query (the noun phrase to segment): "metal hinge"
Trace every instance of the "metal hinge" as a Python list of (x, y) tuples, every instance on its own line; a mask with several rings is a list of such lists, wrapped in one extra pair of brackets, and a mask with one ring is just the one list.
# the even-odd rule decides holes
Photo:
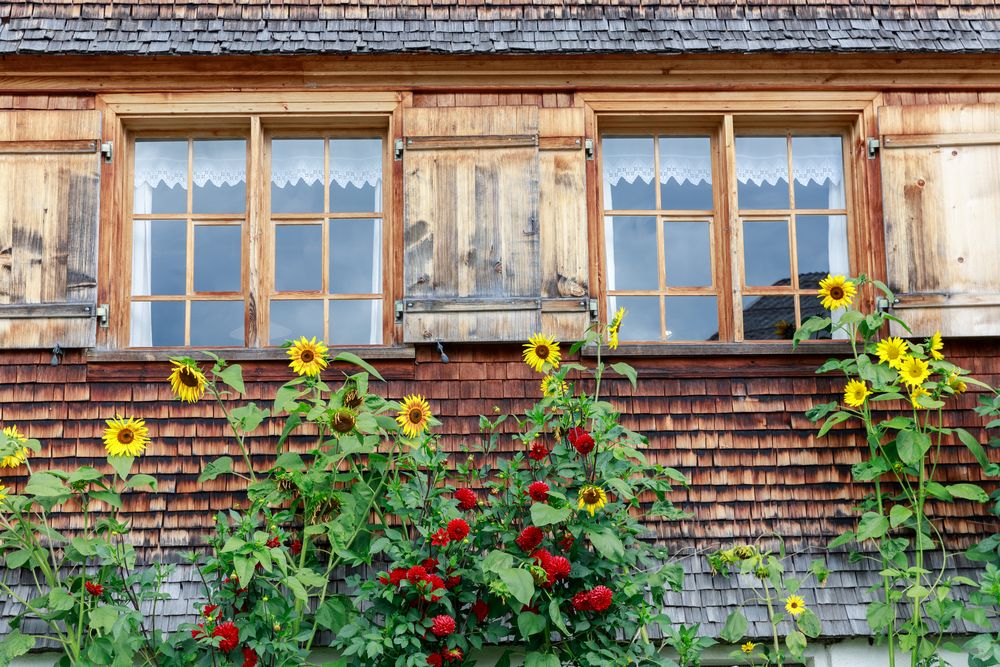
[(882, 296), (877, 298), (875, 304), (878, 311), (882, 313), (888, 313), (893, 307), (899, 303), (899, 299), (894, 298), (891, 303), (887, 297)]
[(400, 322), (403, 320), (404, 310), (404, 303), (401, 299), (394, 302), (394, 316), (396, 322)]
[(96, 311), (96, 316), (99, 327), (106, 328), (109, 326), (109, 317), (110, 313), (108, 304), (99, 304)]
[(108, 141), (102, 143), (100, 148), (100, 152), (104, 157), (104, 162), (108, 163), (112, 162), (113, 154), (113, 142)]
[(591, 321), (597, 321), (599, 314), (599, 308), (597, 299), (588, 299), (588, 310)]
[(585, 159), (589, 160), (594, 160), (594, 143), (592, 139), (585, 139), (584, 144)]
[(875, 158), (877, 153), (880, 149), (881, 145), (879, 139), (872, 137), (868, 137), (866, 141), (866, 146), (867, 158), (870, 160)]
[(403, 156), (404, 147), (404, 143), (402, 139), (396, 139), (394, 143), (394, 148), (393, 155), (395, 161), (400, 161)]

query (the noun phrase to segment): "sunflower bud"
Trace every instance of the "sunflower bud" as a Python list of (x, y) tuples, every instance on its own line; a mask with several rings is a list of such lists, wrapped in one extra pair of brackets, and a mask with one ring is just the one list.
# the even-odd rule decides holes
[(339, 433), (344, 434), (349, 432), (356, 426), (356, 420), (351, 410), (338, 410), (333, 416), (331, 423), (333, 429)]

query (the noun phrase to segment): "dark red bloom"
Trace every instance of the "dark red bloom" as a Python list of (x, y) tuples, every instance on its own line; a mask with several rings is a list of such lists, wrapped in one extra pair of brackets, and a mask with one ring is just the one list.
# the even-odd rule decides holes
[(458, 502), (458, 509), (465, 511), (471, 510), (477, 508), (478, 500), (476, 494), (471, 489), (465, 488), (460, 488), (454, 493), (454, 497)]
[(446, 579), (445, 584), (446, 588), (450, 590), (454, 588), (460, 584), (463, 579), (459, 576), (450, 576)]
[(431, 601), (435, 602), (439, 600), (443, 597), (446, 586), (444, 581), (438, 575), (428, 575), (426, 581), (428, 584), (427, 591), (431, 593)]
[(559, 542), (560, 548), (564, 551), (569, 551), (575, 543), (575, 539), (573, 535), (567, 532)]
[(539, 608), (535, 605), (530, 606), (528, 605), (523, 605), (520, 612), (529, 612), (537, 614), (539, 613)]
[(605, 611), (611, 606), (613, 598), (613, 592), (608, 588), (601, 584), (590, 591), (588, 596), (590, 605), (593, 610), (599, 612)]
[(279, 546), (281, 542), (278, 536), (272, 536), (266, 543), (267, 548), (275, 548)]
[(545, 444), (539, 441), (533, 441), (530, 446), (528, 456), (531, 459), (535, 461), (542, 461), (549, 453), (549, 451)]
[(431, 544), (434, 546), (443, 547), (447, 545), (451, 539), (446, 528), (442, 528), (431, 535)]
[(255, 650), (249, 647), (245, 647), (242, 649), (243, 659), (242, 667), (256, 667), (258, 660), (258, 656)]
[(443, 663), (443, 658), (440, 654), (436, 653), (432, 653), (427, 657), (426, 661), (428, 666), (435, 667), (440, 667)]
[(437, 615), (432, 620), (431, 632), (438, 637), (444, 637), (453, 633), (457, 627), (454, 618), (448, 615)]
[(542, 562), (542, 566), (548, 576), (548, 583), (550, 584), (565, 578), (570, 574), (571, 568), (571, 564), (569, 560), (562, 556), (552, 556)]
[(214, 604), (207, 604), (203, 609), (202, 614), (207, 618), (212, 618), (214, 612), (218, 609), (218, 605)]
[(537, 564), (544, 567), (544, 563), (552, 556), (549, 551), (545, 549), (538, 549), (531, 553), (530, 557), (535, 560)]
[(85, 587), (86, 591), (91, 595), (95, 597), (99, 597), (103, 595), (104, 589), (102, 585), (98, 584), (89, 581), (85, 581)]
[(390, 582), (389, 577), (386, 575), (378, 575), (378, 581), (382, 584), (387, 586)]
[(541, 542), (543, 538), (543, 533), (537, 526), (527, 526), (514, 541), (526, 554), (532, 552)]
[(427, 581), (428, 575), (425, 568), (421, 566), (414, 566), (407, 571), (406, 576), (407, 579), (410, 583), (415, 585), (422, 581)]
[(302, 544), (301, 540), (296, 539), (291, 542), (290, 546), (290, 550), (293, 555), (297, 555), (301, 553), (302, 548)]
[(402, 581), (406, 579), (408, 573), (405, 568), (394, 568), (389, 574), (389, 583), (392, 585), (399, 586)]
[(222, 639), (219, 645), (221, 651), (228, 653), (233, 650), (239, 644), (239, 628), (231, 621), (225, 621), (217, 626), (212, 633), (211, 637), (221, 637)]
[(456, 647), (442, 652), (443, 657), (446, 662), (461, 661), (463, 658), (463, 653), (460, 647)]
[(467, 537), (470, 531), (470, 528), (467, 522), (463, 519), (458, 518), (450, 521), (447, 526), (448, 536), (455, 541), (462, 541)]
[(549, 485), (541, 481), (535, 481), (528, 486), (527, 493), (532, 500), (543, 503), (547, 501), (550, 489)]
[(584, 457), (593, 450), (595, 443), (591, 435), (587, 431), (580, 427), (572, 427), (568, 433), (568, 438), (572, 446)]
[(477, 599), (475, 603), (472, 605), (471, 610), (477, 619), (480, 624), (485, 621), (489, 612), (489, 608), (487, 603), (481, 599)]
[(434, 558), (427, 558), (421, 563), (424, 568), (429, 571), (432, 571), (437, 569), (439, 565), (438, 559)]
[(196, 639), (204, 634), (204, 624), (200, 622), (196, 628), (191, 630), (191, 638)]
[(590, 596), (590, 591), (581, 591), (573, 596), (571, 603), (574, 608), (578, 611), (591, 611)]

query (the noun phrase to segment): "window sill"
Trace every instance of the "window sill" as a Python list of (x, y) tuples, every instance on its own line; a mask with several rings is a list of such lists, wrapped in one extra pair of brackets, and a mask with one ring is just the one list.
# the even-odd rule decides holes
[[(158, 362), (167, 361), (172, 357), (189, 356), (200, 361), (209, 359), (200, 350), (189, 348), (164, 348), (155, 349), (90, 350), (87, 355), (87, 363), (113, 363)], [(331, 358), (342, 352), (350, 352), (367, 361), (380, 360), (407, 360), (415, 358), (415, 348), (411, 346), (395, 346), (391, 347), (363, 347), (330, 349)], [(258, 349), (238, 348), (210, 349), (210, 351), (227, 361), (288, 361), (287, 351), (282, 348), (262, 348)]]
[[(670, 343), (622, 344), (615, 350), (601, 350), (602, 357), (638, 357), (731, 356), (759, 356), (774, 355), (797, 356), (822, 355), (843, 355), (851, 353), (851, 345), (848, 341), (805, 342), (793, 351), (791, 344), (781, 342), (707, 343)], [(581, 350), (582, 357), (597, 357), (597, 349), (593, 346), (587, 346)]]

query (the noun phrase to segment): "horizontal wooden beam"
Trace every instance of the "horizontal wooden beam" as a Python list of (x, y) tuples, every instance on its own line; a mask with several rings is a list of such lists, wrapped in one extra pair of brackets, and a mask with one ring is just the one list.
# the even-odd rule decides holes
[(981, 133), (950, 133), (928, 134), (898, 135), (887, 135), (882, 137), (882, 148), (886, 149), (917, 148), (935, 148), (972, 145), (995, 145), (1000, 144), (1000, 133), (994, 132), (983, 132)]
[(406, 150), (486, 149), (497, 148), (532, 147), (538, 146), (539, 140), (537, 135), (485, 135), (481, 136), (423, 136), (405, 137)]
[(900, 293), (895, 295), (898, 301), (891, 308), (896, 309), (938, 308), (978, 306), (1000, 306), (1000, 294), (989, 293), (979, 294), (908, 293)]
[(554, 298), (550, 299), (534, 298), (465, 298), (458, 297), (449, 299), (423, 299), (411, 298), (402, 300), (403, 313), (447, 313), (512, 311), (527, 310), (540, 310), (544, 312), (579, 312), (588, 310), (590, 301), (586, 298)]
[(66, 140), (64, 141), (0, 141), (0, 155), (5, 154), (67, 154), (94, 153), (100, 149), (100, 142), (96, 140)]
[(73, 303), (43, 303), (41, 304), (0, 304), (0, 320), (9, 319), (63, 318), (96, 318), (97, 304)]

